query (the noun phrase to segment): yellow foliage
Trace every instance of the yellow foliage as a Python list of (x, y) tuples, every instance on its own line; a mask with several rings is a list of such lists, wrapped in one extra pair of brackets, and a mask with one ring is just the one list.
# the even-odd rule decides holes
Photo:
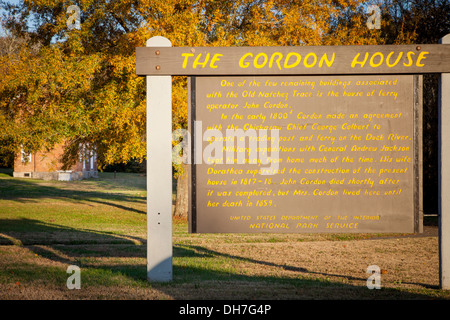
[[(98, 145), (99, 157), (103, 165), (135, 159), (142, 159), (146, 157), (145, 146), (145, 78), (135, 76), (135, 47), (144, 46), (147, 39), (157, 35), (169, 38), (173, 46), (287, 46), (310, 45), (367, 44), (382, 43), (381, 33), (376, 30), (368, 30), (365, 25), (366, 17), (358, 0), (307, 0), (303, 1), (275, 0), (260, 1), (244, 0), (183, 0), (103, 1), (83, 0), (77, 1), (81, 14), (81, 29), (68, 30), (67, 21), (70, 14), (66, 12), (69, 2), (61, 0), (24, 0), (21, 16), (29, 18), (32, 10), (40, 17), (39, 26), (32, 38), (41, 44), (41, 50), (36, 55), (24, 50), (15, 57), (0, 57), (1, 67), (4, 74), (0, 80), (0, 122), (8, 131), (8, 139), (13, 139), (15, 148), (22, 144), (28, 144), (30, 149), (37, 149), (67, 139), (74, 143), (91, 142)], [(185, 77), (173, 77), (173, 130), (187, 127), (187, 81)]]

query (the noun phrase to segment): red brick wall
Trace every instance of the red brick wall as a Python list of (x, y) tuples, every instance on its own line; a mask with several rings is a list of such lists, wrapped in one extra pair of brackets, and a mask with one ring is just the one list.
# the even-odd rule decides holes
[[(50, 152), (38, 152), (31, 155), (31, 161), (27, 163), (23, 163), (21, 158), (21, 154), (17, 154), (14, 164), (14, 172), (55, 172), (62, 169), (63, 165), (61, 161), (62, 156), (64, 151), (64, 147), (62, 144), (57, 146)], [(77, 163), (67, 170), (78, 171), (83, 171), (83, 166), (81, 161), (77, 161)], [(93, 161), (94, 163), (93, 168), (94, 172), (98, 170), (96, 161), (96, 157), (94, 157)], [(89, 158), (86, 161), (85, 171), (90, 171)]]

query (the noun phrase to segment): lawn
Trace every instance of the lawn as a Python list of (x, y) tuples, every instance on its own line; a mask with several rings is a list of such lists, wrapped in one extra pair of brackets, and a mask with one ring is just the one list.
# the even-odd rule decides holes
[[(146, 278), (146, 180), (144, 175), (128, 173), (100, 173), (99, 178), (72, 182), (23, 179), (12, 178), (11, 171), (1, 170), (0, 175), (0, 299), (134, 299), (176, 300), (185, 299), (281, 299), (450, 299), (450, 293), (439, 289), (438, 239), (435, 223), (427, 223), (426, 233), (418, 235), (351, 234), (189, 234), (186, 221), (175, 220), (173, 224), (173, 281), (169, 283), (149, 283)], [(68, 290), (66, 283), (69, 276), (67, 269), (72, 264), (81, 269), (81, 290)], [(381, 290), (367, 288), (367, 267), (377, 265), (381, 270)]]

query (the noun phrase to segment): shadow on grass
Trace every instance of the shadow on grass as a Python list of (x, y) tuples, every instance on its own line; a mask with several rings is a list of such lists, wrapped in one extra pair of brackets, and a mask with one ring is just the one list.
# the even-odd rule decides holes
[(55, 185), (46, 185), (47, 182), (34, 180), (22, 179), (7, 179), (0, 179), (0, 199), (15, 201), (22, 203), (31, 202), (37, 202), (41, 199), (57, 199), (72, 202), (81, 202), (79, 203), (91, 202), (106, 205), (125, 210), (142, 214), (146, 214), (146, 211), (136, 209), (126, 205), (126, 203), (145, 203), (147, 199), (143, 196), (139, 196), (116, 192), (112, 192), (116, 189), (132, 188), (132, 186), (139, 190), (146, 190), (138, 187), (142, 179), (136, 179), (140, 182), (135, 182), (124, 179), (120, 181), (113, 179), (109, 182), (106, 180), (100, 181), (96, 181), (96, 187), (108, 191), (107, 193), (99, 190), (89, 190), (89, 180), (69, 182), (50, 182)]
[(13, 177), (13, 169), (9, 168), (6, 168), (0, 167), (0, 177)]
[[(253, 264), (279, 268), (283, 270), (291, 271), (301, 274), (309, 276), (319, 275), (327, 277), (332, 277), (341, 278), (349, 280), (355, 280), (360, 281), (366, 283), (367, 278), (359, 278), (347, 275), (336, 274), (312, 271), (305, 268), (283, 264), (278, 264), (262, 260), (245, 257), (236, 256), (214, 251), (200, 246), (183, 246), (183, 252), (182, 256), (189, 256), (193, 255), (204, 258), (206, 257), (215, 259), (222, 258), (249, 263)], [(405, 284), (409, 284), (418, 285), (424, 287), (424, 288), (437, 289), (437, 287), (426, 284), (420, 283), (412, 283), (404, 282)], [(178, 256), (177, 255), (176, 251), (181, 249), (174, 247), (174, 256)]]
[[(414, 300), (431, 298), (425, 294), (415, 293), (393, 288), (382, 288), (382, 290), (369, 290), (366, 284), (367, 278), (359, 278), (348, 275), (344, 275), (316, 272), (298, 266), (280, 265), (267, 261), (225, 254), (199, 246), (182, 246), (174, 245), (173, 282), (163, 283), (152, 282), (151, 287), (155, 288), (177, 300), (198, 299), (218, 300), (223, 299), (320, 299), (377, 299), (382, 300), (393, 299), (397, 300), (402, 299)], [(225, 260), (232, 263), (246, 262), (249, 268), (253, 263), (259, 270), (261, 265), (282, 270), (288, 270), (298, 274), (293, 277), (269, 275), (254, 275), (242, 274), (238, 268), (233, 270), (221, 267), (219, 262)], [(145, 282), (146, 271), (144, 266), (128, 265), (104, 265), (91, 267), (103, 269), (126, 276), (140, 283)], [(330, 277), (351, 280), (362, 285), (348, 284), (334, 280), (329, 280)], [(437, 289), (424, 284), (413, 283), (431, 289)], [(212, 262), (216, 261), (213, 266), (203, 266)]]
[[(374, 296), (378, 299), (430, 299), (428, 295), (411, 293), (394, 289), (368, 290), (366, 286), (366, 278), (358, 278), (351, 275), (343, 275), (319, 272), (296, 265), (277, 264), (267, 260), (227, 254), (197, 245), (173, 245), (173, 270), (174, 280), (167, 284), (152, 283), (151, 287), (166, 293), (175, 299), (222, 299), (225, 289), (229, 296), (241, 287), (245, 287), (245, 293), (238, 292), (239, 299), (271, 298), (271, 287), (282, 286), (290, 288), (289, 298), (293, 299), (311, 297), (307, 291), (312, 290), (319, 293), (315, 298), (326, 298), (330, 291), (339, 295), (328, 298), (338, 299), (347, 298), (355, 299)], [(14, 245), (21, 246), (51, 261), (69, 265), (77, 265), (83, 270), (83, 283), (90, 285), (117, 285), (117, 282), (107, 282), (110, 276), (117, 276), (125, 278), (135, 286), (144, 287), (148, 285), (146, 278), (146, 250), (145, 239), (115, 233), (64, 226), (32, 219), (12, 219), (0, 219), (0, 245)], [(20, 179), (0, 179), (0, 198), (21, 202), (37, 202), (43, 198), (52, 198), (83, 203), (87, 201), (104, 204), (135, 212), (146, 213), (126, 206), (131, 202), (145, 202), (145, 198), (117, 193), (108, 193), (95, 190), (75, 190), (68, 184), (43, 185), (37, 181)], [(238, 265), (246, 263), (246, 269), (265, 267), (295, 273), (292, 277), (284, 276), (244, 274)], [(39, 272), (45, 273), (46, 265), (30, 265), (25, 273), (30, 281), (40, 277)], [(105, 180), (102, 187), (106, 189), (109, 184), (112, 190), (131, 182)], [(326, 280), (326, 277), (362, 283), (357, 286), (335, 281)], [(426, 284), (414, 283), (425, 288), (437, 289)], [(221, 265), (224, 261), (236, 267), (228, 268)], [(64, 280), (68, 276), (63, 274), (59, 277)]]
[(19, 218), (21, 219), (0, 219), (0, 245), (6, 245), (10, 244), (19, 245), (80, 245), (103, 244), (107, 245), (122, 244), (131, 244), (136, 245), (141, 244), (146, 240), (139, 238), (126, 235), (122, 235), (115, 233), (96, 230), (74, 228), (41, 221), (33, 219)]
[[(229, 298), (233, 298), (231, 292), (236, 291), (239, 299), (277, 299), (277, 292), (271, 292), (270, 288), (284, 288), (283, 298), (295, 299), (313, 297), (320, 299), (430, 299), (428, 295), (412, 293), (397, 289), (369, 290), (366, 286), (366, 278), (358, 278), (351, 275), (326, 273), (309, 270), (298, 265), (277, 264), (266, 260), (227, 254), (197, 245), (173, 245), (173, 281), (169, 283), (152, 283), (150, 286), (176, 299), (222, 299), (224, 295)], [(19, 245), (44, 258), (67, 265), (78, 265), (84, 272), (83, 283), (91, 286), (102, 285), (118, 286), (117, 277), (124, 279), (126, 284), (138, 287), (148, 287), (146, 276), (146, 250), (145, 239), (84, 229), (76, 229), (29, 219), (0, 219), (0, 245)], [(265, 275), (255, 275), (247, 274), (238, 266), (245, 263), (247, 270), (251, 270), (253, 265), (255, 269), (261, 270), (261, 266), (270, 268), (272, 273)], [(281, 271), (287, 270), (297, 274), (276, 276), (272, 274), (277, 267)], [(45, 265), (30, 266), (30, 273), (43, 269)], [(342, 279), (362, 284), (360, 285), (345, 284)], [(414, 283), (424, 288), (435, 289), (426, 284)], [(27, 279), (34, 279), (29, 274)], [(222, 264), (235, 266), (226, 267)], [(328, 297), (331, 293), (336, 296)]]

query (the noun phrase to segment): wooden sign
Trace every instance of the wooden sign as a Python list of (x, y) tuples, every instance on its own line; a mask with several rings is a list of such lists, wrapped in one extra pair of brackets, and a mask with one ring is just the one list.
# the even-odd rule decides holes
[[(421, 153), (421, 92), (420, 77), (411, 75), (383, 75), (319, 76), (190, 77), (191, 107), (190, 132), (195, 132), (192, 158), (190, 228), (191, 232), (235, 232), (246, 233), (269, 232), (283, 233), (344, 232), (418, 232), (422, 229), (420, 184), (421, 170), (419, 164)], [(261, 150), (272, 156), (273, 163), (261, 161)], [(246, 157), (244, 162), (236, 158), (239, 151)]]
[[(148, 279), (152, 281), (170, 281), (172, 276), (171, 203), (170, 173), (169, 169), (171, 93), (169, 76), (180, 75), (195, 76), (190, 78), (190, 132), (200, 124), (200, 138), (192, 137), (192, 158), (203, 159), (202, 144), (218, 153), (208, 152), (215, 163), (207, 169), (202, 162), (191, 165), (190, 203), (190, 231), (286, 232), (290, 230), (345, 232), (422, 232), (421, 129), (422, 113), (422, 73), (440, 73), (439, 98), (439, 232), (440, 288), (450, 288), (449, 226), (450, 201), (445, 196), (449, 191), (450, 172), (445, 164), (450, 148), (449, 110), (450, 106), (450, 35), (446, 35), (438, 45), (350, 46), (172, 48), (169, 40), (158, 36), (147, 40), (147, 48), (136, 48), (136, 74), (147, 77), (147, 141), (151, 141), (148, 147), (147, 177), (148, 219)], [(230, 152), (227, 146), (218, 149), (219, 142), (229, 141), (219, 130), (220, 126), (229, 128), (240, 138), (248, 136), (235, 133), (246, 126), (257, 143), (258, 155), (267, 160), (268, 145), (261, 145), (264, 139), (277, 138), (276, 163), (271, 160), (269, 170), (276, 168), (278, 174), (259, 177), (261, 167), (255, 171), (254, 163), (239, 163), (225, 169), (220, 168), (220, 150)], [(243, 152), (258, 158), (244, 145)], [(241, 155), (239, 144), (234, 151)], [(248, 177), (233, 176), (237, 172)], [(223, 207), (232, 209), (226, 213)], [(204, 78), (195, 75), (215, 77)]]
[(377, 46), (373, 45), (349, 46), (311, 46), (289, 47), (198, 47), (194, 48), (184, 47), (169, 48), (165, 47), (148, 47), (136, 48), (136, 74), (141, 75), (264, 75), (362, 74), (416, 74), (450, 72), (450, 45), (446, 44), (433, 45), (424, 44), (422, 45), (389, 45)]

